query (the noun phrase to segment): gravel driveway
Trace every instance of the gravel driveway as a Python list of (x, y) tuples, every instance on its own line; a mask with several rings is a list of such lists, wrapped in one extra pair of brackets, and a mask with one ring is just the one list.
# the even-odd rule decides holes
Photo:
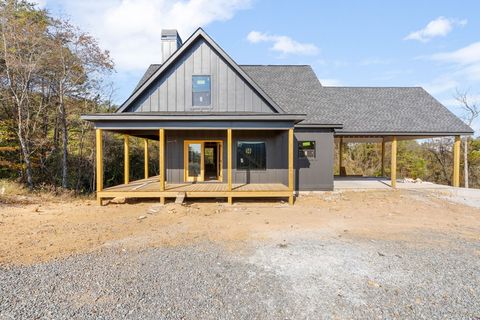
[(205, 242), (189, 246), (165, 248), (149, 248), (135, 253), (115, 248), (32, 266), (0, 268), (0, 319), (86, 319), (90, 318), (111, 319), (304, 319), (371, 318), (472, 319), (480, 318), (480, 246), (478, 242), (452, 238), (446, 234), (421, 235), (427, 242), (415, 244), (410, 242), (360, 239), (351, 239), (346, 236), (318, 234), (300, 234), (286, 238), (281, 235), (272, 236), (273, 240), (250, 242), (240, 251)]

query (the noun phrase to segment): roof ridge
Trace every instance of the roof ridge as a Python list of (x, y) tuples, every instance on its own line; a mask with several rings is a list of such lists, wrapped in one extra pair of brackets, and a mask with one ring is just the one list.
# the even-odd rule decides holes
[(252, 66), (269, 67), (311, 67), (311, 65), (305, 64), (239, 64), (239, 66)]
[(425, 89), (421, 86), (331, 86), (323, 85), (323, 88), (357, 88), (376, 89), (382, 88), (401, 89), (410, 89), (414, 88), (419, 89)]

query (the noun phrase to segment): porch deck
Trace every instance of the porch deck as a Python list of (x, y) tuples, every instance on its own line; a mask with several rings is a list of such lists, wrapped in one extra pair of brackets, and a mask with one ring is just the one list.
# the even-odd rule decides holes
[(96, 194), (101, 198), (125, 197), (136, 198), (174, 198), (180, 193), (184, 193), (186, 197), (224, 197), (228, 198), (249, 197), (289, 197), (293, 194), (286, 185), (279, 183), (260, 183), (238, 184), (232, 184), (232, 190), (228, 191), (228, 184), (219, 182), (200, 182), (192, 183), (188, 182), (182, 183), (165, 183), (165, 190), (160, 192), (160, 183), (158, 175), (147, 179), (133, 181), (127, 184), (123, 184), (106, 188)]

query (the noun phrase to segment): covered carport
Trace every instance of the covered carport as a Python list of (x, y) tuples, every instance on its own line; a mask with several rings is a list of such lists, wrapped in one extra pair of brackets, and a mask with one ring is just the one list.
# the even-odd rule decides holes
[[(372, 143), (377, 145), (379, 149), (378, 156), (381, 162), (381, 169), (378, 175), (385, 177), (389, 170), (388, 183), (393, 188), (397, 187), (397, 153), (399, 141), (448, 137), (453, 137), (451, 149), (453, 155), (452, 186), (460, 187), (460, 142), (461, 136), (472, 135), (474, 131), (448, 109), (421, 87), (321, 87), (316, 92), (314, 103), (310, 110), (315, 110), (313, 115), (309, 114), (306, 121), (322, 121), (326, 123), (337, 123), (343, 126), (334, 130), (334, 148), (336, 144), (337, 165), (339, 169), (338, 176), (348, 176), (349, 172), (342, 170), (343, 164), (343, 158), (338, 155), (343, 153), (345, 146), (351, 143)], [(356, 177), (357, 181), (363, 177)]]
[[(407, 140), (415, 140), (446, 137), (453, 137), (452, 152), (453, 157), (452, 180), (452, 187), (460, 187), (460, 152), (461, 136), (447, 133), (402, 133), (389, 134), (373, 133), (354, 133), (343, 132), (335, 134), (334, 141), (337, 147), (338, 173), (335, 177), (336, 185), (348, 186), (346, 182), (350, 181), (350, 185), (359, 187), (368, 185), (374, 188), (382, 188), (382, 186), (397, 187), (397, 165), (398, 141)], [(380, 150), (380, 175), (376, 177), (368, 177), (349, 174), (344, 165), (344, 154), (345, 146), (351, 143), (362, 143), (377, 144)], [(389, 145), (390, 153), (389, 175), (387, 180), (386, 171), (385, 155), (387, 143)], [(463, 134), (472, 134), (467, 132)], [(377, 183), (370, 183), (373, 181)]]

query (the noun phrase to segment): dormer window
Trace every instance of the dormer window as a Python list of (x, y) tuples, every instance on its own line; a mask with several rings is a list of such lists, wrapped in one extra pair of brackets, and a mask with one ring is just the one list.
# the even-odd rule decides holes
[(211, 77), (208, 75), (192, 75), (192, 103), (193, 107), (211, 107)]

